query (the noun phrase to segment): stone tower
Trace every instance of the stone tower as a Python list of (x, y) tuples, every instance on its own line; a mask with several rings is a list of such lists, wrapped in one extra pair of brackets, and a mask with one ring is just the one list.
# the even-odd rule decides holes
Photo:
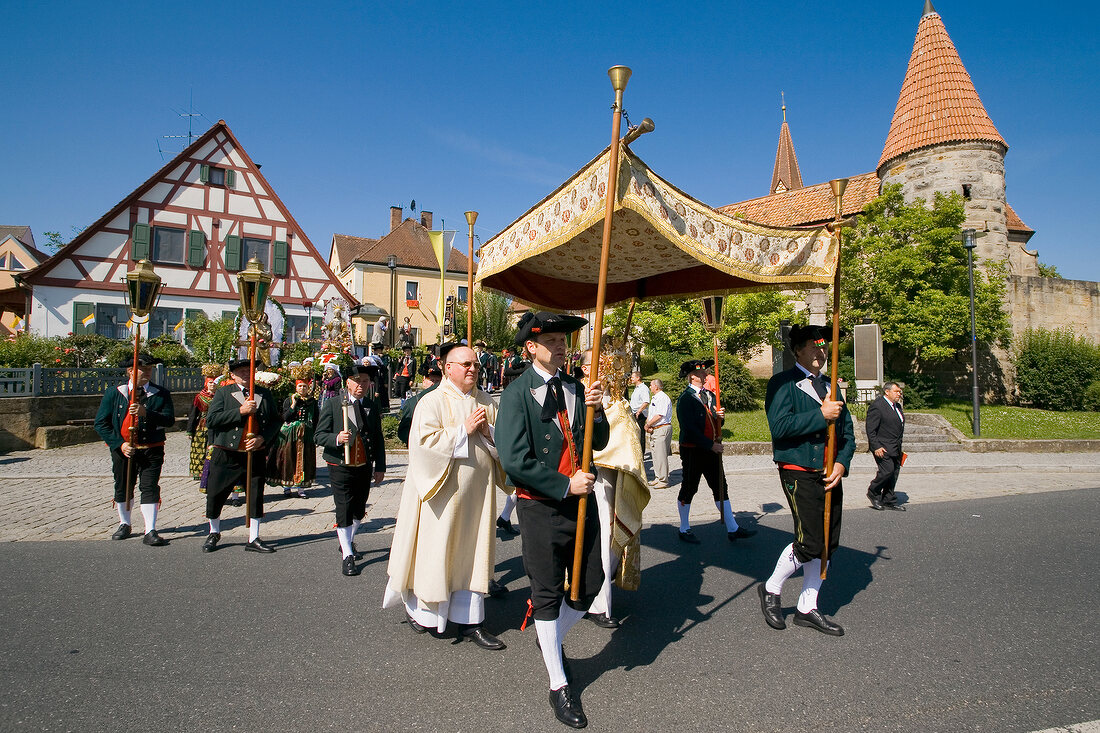
[(1007, 220), (1004, 161), (1008, 146), (988, 115), (932, 1), (926, 0), (904, 81), (876, 172), (883, 184), (900, 183), (906, 200), (922, 198), (930, 205), (936, 192), (958, 192), (965, 200), (965, 226), (988, 232), (978, 240), (976, 254), (979, 260), (1006, 262), (1011, 275), (1037, 275), (1037, 258), (1010, 244)]

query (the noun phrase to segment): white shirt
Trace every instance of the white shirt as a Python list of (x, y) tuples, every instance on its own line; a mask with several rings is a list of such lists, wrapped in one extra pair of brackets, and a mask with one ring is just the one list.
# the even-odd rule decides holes
[(637, 414), (642, 407), (651, 401), (651, 396), (648, 387), (643, 383), (638, 383), (632, 392), (630, 400), (630, 405), (631, 411)]
[(655, 415), (659, 415), (658, 420), (654, 423), (654, 427), (659, 427), (663, 425), (671, 423), (672, 415), (672, 403), (670, 398), (664, 390), (653, 393), (647, 413), (647, 422)]

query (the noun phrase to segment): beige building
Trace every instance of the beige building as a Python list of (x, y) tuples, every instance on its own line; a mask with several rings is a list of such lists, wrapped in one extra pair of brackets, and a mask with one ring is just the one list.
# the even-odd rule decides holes
[(48, 254), (37, 249), (30, 226), (0, 226), (0, 334), (6, 335), (13, 332), (13, 325), (25, 318), (29, 291), (18, 286), (15, 277), (35, 267), (48, 258)]
[[(384, 339), (384, 346), (389, 347), (399, 343), (399, 331), (408, 318), (413, 345), (430, 345), (439, 341), (441, 325), (437, 316), (440, 281), (440, 271), (428, 234), (432, 226), (432, 212), (422, 211), (420, 221), (409, 218), (402, 219), (402, 207), (391, 207), (390, 233), (376, 239), (334, 233), (328, 267), (362, 305), (352, 311), (356, 344), (371, 344), (378, 319), (393, 315)], [(457, 249), (452, 249), (448, 258), (444, 281), (444, 296), (456, 296), (456, 307), (465, 307), (468, 285), (467, 256)]]

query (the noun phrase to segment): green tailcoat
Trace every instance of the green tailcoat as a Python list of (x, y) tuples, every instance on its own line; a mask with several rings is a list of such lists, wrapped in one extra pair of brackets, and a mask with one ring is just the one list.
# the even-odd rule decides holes
[[(768, 383), (765, 401), (765, 408), (773, 444), (773, 458), (778, 463), (787, 463), (806, 468), (823, 470), (825, 449), (828, 441), (828, 423), (820, 411), (821, 403), (804, 373), (797, 366), (773, 376)], [(847, 474), (855, 449), (853, 421), (845, 404), (837, 421), (837, 461), (843, 465)]]

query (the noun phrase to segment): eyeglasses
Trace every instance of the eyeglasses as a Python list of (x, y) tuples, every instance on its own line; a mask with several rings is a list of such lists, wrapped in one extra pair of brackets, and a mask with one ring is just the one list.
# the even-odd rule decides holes
[(456, 365), (461, 367), (466, 370), (472, 369), (476, 366), (480, 366), (478, 362), (472, 361), (467, 361), (461, 362), (453, 361), (451, 362), (447, 362), (447, 365)]

